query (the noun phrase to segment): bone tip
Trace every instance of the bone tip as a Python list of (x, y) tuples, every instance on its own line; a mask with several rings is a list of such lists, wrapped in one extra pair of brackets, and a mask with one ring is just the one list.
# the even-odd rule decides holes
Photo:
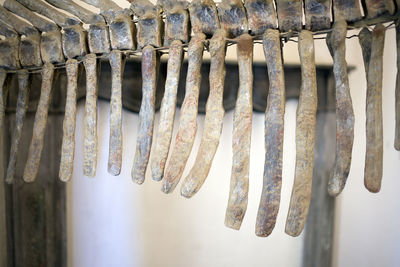
[(295, 225), (297, 224), (288, 223), (287, 221), (285, 229), (285, 233), (293, 237), (297, 237), (301, 234), (302, 230), (302, 228), (297, 226)]
[(132, 181), (137, 184), (140, 185), (144, 183), (144, 176), (142, 175), (137, 174), (133, 169), (132, 174)]
[(161, 181), (163, 178), (163, 173), (160, 169), (157, 164), (153, 164), (157, 166), (153, 166), (152, 169), (152, 179), (155, 181)]
[(395, 150), (400, 151), (400, 140), (398, 143), (397, 141), (394, 145)]
[(84, 168), (83, 172), (84, 176), (93, 178), (94, 176), (95, 178), (95, 170), (94, 170), (91, 168)]
[(108, 173), (114, 176), (116, 176), (120, 175), (121, 169), (121, 167), (116, 165), (112, 163), (109, 163), (108, 166)]
[(262, 227), (256, 226), (255, 232), (256, 236), (261, 237), (267, 237), (272, 233), (272, 229), (266, 227)]
[(34, 176), (30, 174), (24, 174), (23, 177), (24, 182), (27, 183), (33, 183), (35, 180), (35, 176)]
[(10, 185), (13, 184), (14, 181), (14, 177), (12, 176), (7, 176), (5, 180), (5, 183)]
[(365, 186), (368, 191), (372, 193), (378, 193), (380, 191), (381, 187), (381, 183), (376, 183), (370, 182), (366, 180), (365, 179), (364, 184)]
[(67, 182), (70, 181), (72, 175), (68, 174), (67, 174), (60, 172), (59, 176), (59, 180), (63, 182)]
[(164, 181), (161, 188), (161, 191), (166, 194), (169, 194), (173, 192), (175, 187), (174, 188), (173, 183), (169, 182), (168, 179), (164, 179)]
[(181, 196), (182, 196), (186, 198), (191, 198), (197, 191), (193, 186), (189, 186), (191, 185), (187, 183), (184, 183), (181, 188)]
[(241, 222), (239, 222), (228, 217), (226, 217), (225, 222), (225, 226), (231, 229), (236, 230), (240, 230), (241, 224)]

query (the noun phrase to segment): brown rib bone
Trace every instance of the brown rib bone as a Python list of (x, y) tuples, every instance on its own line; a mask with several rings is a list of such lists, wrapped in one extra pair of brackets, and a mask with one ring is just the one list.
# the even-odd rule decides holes
[(265, 113), (265, 162), (264, 169), (263, 188), (258, 211), (255, 231), (257, 236), (267, 236), (271, 234), (275, 226), (280, 204), (280, 199), (282, 179), (282, 162), (283, 148), (284, 126), (285, 100), (285, 87), (284, 74), (281, 50), (281, 43), (278, 30), (268, 29), (263, 37), (264, 53), (268, 70), (269, 90), (268, 94), (267, 107)]
[(175, 143), (171, 153), (171, 156), (166, 169), (162, 187), (162, 192), (167, 193), (172, 192), (178, 183), (181, 177), (190, 154), (194, 141), (197, 130), (197, 122), (198, 102), (201, 79), (201, 70), (203, 55), (205, 35), (201, 33), (197, 33), (190, 41), (188, 51), (188, 66), (185, 97), (181, 109), (179, 128), (176, 136)]
[(304, 7), (306, 27), (307, 30), (316, 31), (324, 30), (330, 28), (331, 24), (330, 16), (331, 10), (331, 0), (305, 0)]
[(395, 6), (393, 0), (365, 0), (365, 4), (367, 13), (367, 18), (375, 18), (382, 15), (393, 15), (395, 11)]
[(66, 182), (70, 180), (72, 176), (73, 172), (74, 153), (75, 147), (75, 134), (76, 118), (77, 96), (78, 65), (78, 61), (74, 59), (69, 59), (66, 64), (66, 69), (68, 81), (67, 86), (67, 93), (65, 111), (65, 115), (63, 123), (63, 134), (60, 165), (59, 176), (60, 180)]
[(299, 50), (302, 74), (302, 86), (301, 86), (296, 119), (296, 160), (295, 175), (289, 209), (287, 218), (285, 231), (288, 235), (297, 236), (301, 233), (304, 227), (307, 217), (311, 194), (314, 159), (314, 148), (317, 104), (317, 95), (316, 70), (314, 56), (314, 43), (312, 33), (305, 30), (299, 34)]
[(226, 210), (225, 223), (226, 226), (236, 230), (240, 229), (241, 224), (247, 209), (249, 181), (250, 153), (252, 121), (252, 100), (253, 78), (252, 68), (253, 54), (253, 41), (251, 36), (246, 33), (237, 38), (237, 53), (239, 72), (239, 87), (234, 114), (233, 131), (232, 150), (233, 154), (231, 180), (228, 205)]
[(172, 136), (176, 106), (177, 96), (177, 92), (183, 55), (182, 42), (178, 40), (172, 41), (169, 51), (169, 55), (167, 72), (167, 76), (164, 95), (160, 111), (160, 122), (157, 135), (157, 139), (153, 153), (153, 157), (151, 167), (153, 180), (160, 181), (163, 177), (165, 165), (167, 158)]
[(395, 21), (397, 22), (396, 29), (396, 35), (397, 55), (397, 75), (396, 79), (395, 100), (395, 116), (396, 120), (395, 129), (395, 137), (394, 146), (396, 150), (400, 151), (400, 25), (399, 21)]
[(264, 33), (266, 29), (271, 28), (277, 28), (277, 18), (273, 0), (245, 0), (245, 6), (247, 14), (249, 29), (252, 35), (259, 35)]
[(225, 74), (225, 54), (226, 46), (225, 39), (226, 33), (222, 30), (217, 30), (216, 32), (210, 41), (210, 49), (211, 61), (209, 82), (210, 80), (210, 91), (206, 106), (205, 124), (199, 150), (195, 162), (195, 164), (181, 186), (181, 195), (188, 198), (194, 195), (200, 188), (207, 177), (216, 151), (218, 147), (220, 135), (222, 131), (222, 125), (224, 113), (224, 109), (222, 104)]
[(334, 21), (337, 21), (343, 18), (348, 22), (353, 22), (362, 19), (362, 17), (359, 0), (333, 0), (333, 11)]
[(10, 184), (13, 183), (15, 176), (17, 157), (17, 153), (19, 148), (25, 116), (28, 108), (29, 98), (29, 74), (27, 70), (22, 70), (18, 72), (18, 80), (19, 90), (16, 109), (15, 120), (15, 126), (12, 137), (9, 161), (7, 171), (6, 178), (6, 182)]
[(293, 31), (301, 31), (302, 27), (302, 0), (276, 0), (278, 19), (279, 25), (279, 29), (284, 32)]
[(42, 81), (41, 92), (39, 102), (37, 108), (33, 129), (33, 133), (32, 138), (29, 149), (27, 162), (25, 168), (23, 178), (25, 182), (33, 182), (36, 178), (38, 172), (44, 141), (45, 132), (47, 123), (48, 113), (49, 106), (50, 106), (54, 72), (54, 67), (51, 63), (47, 63), (43, 66), (42, 73)]
[(156, 77), (157, 53), (152, 46), (148, 45), (143, 48), (142, 53), (142, 101), (139, 116), (139, 128), (136, 146), (136, 152), (131, 175), (134, 182), (141, 185), (145, 179), (145, 174), (149, 159), (152, 140), (154, 122), (155, 108)]
[(115, 50), (110, 53), (109, 59), (111, 67), (112, 77), (112, 85), (110, 103), (110, 132), (109, 149), (108, 168), (108, 172), (113, 175), (119, 175), (121, 170), (122, 160), (122, 79), (125, 61), (124, 55), (118, 50)]
[(354, 114), (352, 106), (347, 70), (347, 64), (345, 58), (345, 42), (347, 30), (347, 24), (343, 19), (335, 22), (332, 33), (327, 36), (326, 42), (333, 58), (333, 70), (335, 78), (336, 88), (336, 155), (333, 173), (329, 179), (328, 184), (328, 193), (332, 196), (337, 196), (343, 190), (350, 170), (354, 133)]
[(84, 159), (83, 168), (83, 172), (85, 176), (94, 177), (96, 173), (97, 159), (97, 102), (98, 80), (98, 64), (97, 59), (95, 54), (88, 54), (85, 58), (83, 62), (85, 67), (86, 73), (86, 92), (85, 115), (84, 146), (83, 155)]
[(377, 24), (372, 32), (371, 53), (369, 63), (365, 63), (367, 75), (366, 121), (366, 153), (365, 158), (364, 181), (365, 187), (371, 192), (380, 192), (383, 168), (383, 134), (382, 111), (382, 86), (383, 64), (383, 56), (385, 33), (385, 27), (381, 24)]

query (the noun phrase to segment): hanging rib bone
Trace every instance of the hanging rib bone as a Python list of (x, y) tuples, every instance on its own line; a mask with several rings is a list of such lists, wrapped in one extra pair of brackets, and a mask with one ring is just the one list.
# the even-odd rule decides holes
[(299, 50), (302, 74), (302, 83), (296, 115), (296, 162), (294, 182), (286, 224), (285, 232), (289, 235), (294, 236), (298, 236), (303, 230), (307, 217), (311, 195), (313, 169), (314, 163), (314, 148), (317, 104), (317, 95), (316, 72), (314, 53), (314, 40), (311, 32), (304, 30), (299, 34)]
[(395, 128), (395, 135), (394, 146), (396, 150), (400, 151), (400, 24), (398, 20), (397, 19), (396, 30), (396, 41), (397, 51), (396, 49), (397, 57), (397, 72), (395, 90), (395, 121), (396, 119)]

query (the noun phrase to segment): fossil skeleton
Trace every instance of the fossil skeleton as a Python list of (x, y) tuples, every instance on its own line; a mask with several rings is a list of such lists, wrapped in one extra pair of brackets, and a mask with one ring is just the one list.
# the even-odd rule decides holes
[[(270, 0), (223, 0), (217, 4), (210, 0), (160, 0), (155, 4), (146, 0), (130, 0), (131, 8), (123, 9), (111, 0), (84, 0), (84, 2), (99, 9), (99, 14), (91, 12), (72, 0), (6, 0), (0, 10), (0, 129), (4, 124), (7, 91), (6, 80), (9, 73), (17, 73), (19, 90), (7, 172), (4, 178), (8, 184), (14, 181), (18, 150), (29, 100), (30, 72), (41, 72), (42, 86), (23, 178), (27, 183), (35, 180), (40, 162), (53, 86), (53, 80), (59, 68), (65, 67), (67, 75), (67, 91), (59, 176), (62, 181), (70, 181), (73, 171), (79, 66), (86, 69), (86, 91), (83, 174), (92, 177), (96, 175), (97, 157), (97, 90), (99, 78), (100, 58), (108, 59), (111, 67), (110, 129), (108, 173), (119, 176), (122, 166), (122, 82), (125, 60), (134, 54), (142, 54), (142, 99), (139, 116), (139, 129), (132, 171), (132, 181), (142, 185), (149, 167), (153, 180), (160, 181), (163, 193), (171, 193), (180, 181), (191, 151), (197, 131), (197, 119), (203, 52), (205, 48), (211, 53), (209, 84), (210, 91), (206, 107), (205, 124), (196, 160), (189, 173), (183, 180), (180, 192), (182, 196), (189, 198), (199, 191), (206, 179), (218, 147), (225, 113), (222, 103), (225, 77), (225, 53), (228, 44), (237, 44), (237, 57), (240, 81), (234, 114), (233, 130), (231, 182), (225, 224), (230, 228), (239, 229), (246, 212), (248, 195), (252, 114), (253, 75), (252, 70), (254, 40), (262, 40), (270, 84), (265, 119), (265, 151), (264, 180), (256, 224), (256, 236), (269, 236), (275, 226), (280, 204), (285, 103), (285, 87), (281, 43), (297, 36), (302, 75), (299, 103), (297, 111), (295, 177), (286, 225), (286, 234), (297, 236), (302, 232), (307, 216), (311, 193), (317, 101), (316, 78), (313, 35), (326, 34), (326, 43), (332, 56), (336, 90), (336, 158), (327, 188), (329, 195), (336, 196), (344, 189), (350, 169), (354, 135), (354, 117), (345, 57), (347, 29), (363, 28), (358, 35), (363, 54), (367, 85), (366, 131), (367, 149), (365, 160), (365, 187), (373, 193), (381, 189), (383, 158), (382, 96), (382, 64), (385, 30), (395, 24), (397, 37), (396, 123), (394, 148), (400, 150), (400, 48), (399, 1), (387, 0), (365, 0), (362, 5), (356, 0), (304, 0)], [(160, 53), (168, 50), (169, 55), (165, 88), (161, 105), (159, 126), (154, 127), (156, 87)], [(189, 57), (184, 100), (180, 112), (179, 126), (173, 146), (173, 130), (181, 68), (185, 51)], [(376, 25), (372, 32), (366, 26)], [(304, 13), (305, 25), (301, 24)], [(388, 27), (381, 24), (391, 22)]]

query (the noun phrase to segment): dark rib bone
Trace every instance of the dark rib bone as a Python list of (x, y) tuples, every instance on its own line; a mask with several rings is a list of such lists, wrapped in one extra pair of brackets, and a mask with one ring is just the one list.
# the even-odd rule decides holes
[(302, 231), (306, 222), (311, 194), (312, 180), (314, 157), (314, 148), (317, 104), (317, 95), (316, 70), (314, 56), (314, 43), (312, 33), (305, 30), (299, 34), (299, 50), (302, 73), (302, 87), (301, 85), (296, 121), (296, 162), (295, 175), (289, 209), (286, 224), (285, 232), (289, 235), (294, 236), (298, 236)]
[(151, 45), (143, 47), (142, 54), (142, 101), (139, 116), (139, 131), (136, 146), (136, 150), (134, 162), (131, 175), (134, 182), (141, 185), (145, 179), (145, 174), (149, 159), (152, 140), (154, 122), (155, 108), (156, 77), (157, 53)]
[(345, 58), (345, 42), (347, 30), (347, 25), (344, 20), (335, 21), (332, 32), (327, 37), (326, 42), (333, 58), (333, 71), (335, 76), (336, 90), (336, 152), (335, 165), (331, 176), (328, 182), (328, 193), (332, 196), (337, 196), (343, 190), (350, 170), (354, 133), (354, 116), (347, 72), (347, 64)]
[(42, 73), (42, 84), (40, 97), (36, 113), (34, 122), (32, 140), (29, 149), (28, 157), (24, 172), (23, 178), (25, 182), (32, 182), (35, 180), (39, 167), (44, 141), (44, 137), (47, 123), (48, 111), (51, 99), (51, 94), (53, 82), (54, 71), (54, 67), (51, 63), (47, 63), (43, 66)]
[(259, 35), (264, 33), (266, 29), (271, 28), (277, 28), (277, 18), (275, 9), (274, 4), (272, 0), (245, 0), (245, 4), (247, 15), (249, 29), (253, 35)]
[(119, 175), (121, 170), (122, 160), (122, 79), (125, 61), (124, 55), (118, 50), (115, 50), (110, 53), (109, 59), (111, 67), (112, 77), (112, 85), (110, 103), (110, 132), (109, 149), (108, 168), (108, 172), (113, 175)]
[(240, 35), (248, 32), (248, 26), (245, 9), (241, 0), (223, 0), (217, 5), (218, 12), (218, 16), (222, 27), (226, 32), (229, 37), (236, 37)]
[(20, 41), (18, 35), (10, 25), (4, 23), (0, 23), (0, 35), (6, 36), (2, 41), (0, 38), (0, 67), (7, 69), (19, 69), (20, 67), (19, 57), (19, 53), (18, 49)]
[(264, 35), (263, 39), (264, 49), (264, 53), (268, 69), (269, 87), (267, 106), (265, 113), (265, 158), (264, 173), (263, 188), (259, 206), (256, 224), (256, 236), (267, 236), (271, 234), (275, 226), (280, 204), (280, 200), (282, 177), (282, 163), (283, 147), (284, 125), (285, 101), (285, 87), (284, 74), (281, 50), (281, 43), (278, 30), (269, 30)]
[[(8, 93), (8, 89), (6, 85), (4, 87), (7, 76), (7, 74), (4, 70), (0, 70), (0, 148), (2, 149), (1, 153), (4, 153), (5, 135), (5, 117), (6, 101)], [(4, 172), (5, 168), (4, 165), (5, 161), (3, 160), (0, 164), (0, 171), (1, 169), (0, 178), (0, 182), (3, 182), (4, 176)]]
[(211, 36), (216, 30), (220, 28), (220, 22), (219, 24), (217, 9), (214, 2), (211, 0), (193, 0), (190, 4), (189, 8), (190, 14), (190, 21), (193, 31), (195, 34), (199, 33), (203, 33), (207, 36)]
[(279, 0), (276, 2), (277, 8), (278, 19), (279, 25), (279, 29), (284, 32), (293, 31), (301, 31), (302, 27), (302, 0)]
[(395, 11), (395, 6), (393, 0), (364, 0), (365, 2), (366, 9), (368, 18), (375, 18), (382, 15), (393, 15)]
[(317, 31), (329, 29), (331, 25), (330, 15), (331, 11), (331, 0), (305, 0), (304, 6), (305, 12), (306, 30)]
[(78, 61), (74, 59), (68, 59), (66, 65), (66, 70), (68, 79), (67, 92), (65, 111), (65, 115), (63, 125), (63, 134), (60, 165), (59, 176), (60, 180), (66, 182), (70, 180), (72, 176), (73, 170), (74, 155), (75, 145), (75, 133), (76, 117), (77, 95), (78, 66)]
[(182, 41), (176, 40), (172, 42), (169, 50), (169, 54), (167, 76), (164, 95), (160, 111), (160, 122), (157, 135), (157, 139), (153, 153), (153, 155), (151, 167), (153, 180), (159, 181), (163, 178), (165, 165), (167, 158), (172, 136), (176, 106), (178, 84), (179, 84), (180, 71), (183, 57)]
[(352, 22), (360, 20), (362, 17), (359, 0), (333, 0), (333, 13), (334, 21), (337, 21), (343, 18), (348, 22)]
[(71, 0), (44, 0), (54, 6), (66, 11), (76, 16), (80, 19), (85, 23), (90, 24), (95, 23), (104, 22), (104, 19), (102, 17), (95, 14), (79, 5), (73, 1)]
[(395, 21), (397, 22), (396, 29), (396, 35), (397, 55), (397, 75), (396, 79), (395, 100), (395, 115), (396, 119), (395, 132), (395, 137), (394, 146), (396, 150), (400, 151), (400, 25), (399, 21)]
[(366, 151), (365, 160), (364, 179), (365, 187), (371, 192), (379, 192), (381, 185), (383, 166), (383, 136), (382, 113), (382, 85), (383, 63), (383, 56), (385, 33), (385, 27), (381, 24), (377, 24), (372, 32), (371, 51), (369, 64), (365, 63), (366, 68), (366, 72), (368, 72), (367, 79), (366, 120)]
[(165, 21), (164, 46), (170, 46), (174, 40), (180, 40), (181, 42), (186, 43), (189, 41), (190, 32), (189, 23), (190, 23), (189, 19), (189, 15), (187, 9), (187, 1), (165, 0), (161, 0), (164, 11), (166, 15)]
[(9, 161), (7, 170), (6, 179), (6, 183), (13, 183), (15, 176), (17, 158), (17, 154), (22, 134), (23, 125), (25, 117), (26, 112), (28, 108), (29, 98), (29, 74), (27, 70), (22, 70), (18, 72), (18, 78), (19, 90), (16, 109), (15, 120), (15, 126), (14, 131), (12, 137), (10, 153)]
[(98, 64), (97, 59), (95, 54), (87, 54), (84, 60), (84, 64), (86, 72), (86, 92), (85, 115), (84, 146), (83, 155), (84, 159), (83, 166), (83, 172), (85, 176), (94, 177), (96, 173), (97, 159), (97, 103), (98, 81)]
[(224, 113), (224, 109), (222, 104), (225, 73), (225, 53), (226, 47), (225, 38), (226, 34), (224, 30), (218, 30), (210, 41), (210, 48), (209, 48), (211, 56), (210, 75), (209, 79), (210, 83), (210, 91), (206, 107), (206, 111), (205, 122), (202, 139), (196, 159), (195, 164), (181, 186), (181, 195), (188, 198), (194, 195), (200, 188), (207, 177), (216, 151), (218, 146), (221, 132)]
[(250, 154), (252, 119), (252, 101), (253, 79), (252, 67), (253, 57), (253, 40), (251, 36), (246, 33), (237, 38), (237, 52), (239, 72), (239, 79), (240, 83), (234, 113), (232, 149), (233, 154), (232, 163), (232, 169), (230, 189), (228, 205), (226, 210), (225, 225), (233, 229), (240, 229), (241, 224), (247, 209), (249, 180)]
[(190, 154), (194, 141), (197, 130), (197, 123), (198, 101), (201, 79), (201, 69), (203, 54), (205, 35), (201, 33), (197, 33), (190, 41), (188, 51), (188, 66), (185, 97), (181, 108), (181, 112), (178, 132), (177, 133), (174, 146), (172, 150), (170, 160), (165, 171), (165, 176), (162, 187), (162, 192), (167, 193), (172, 192), (178, 183), (181, 177)]

